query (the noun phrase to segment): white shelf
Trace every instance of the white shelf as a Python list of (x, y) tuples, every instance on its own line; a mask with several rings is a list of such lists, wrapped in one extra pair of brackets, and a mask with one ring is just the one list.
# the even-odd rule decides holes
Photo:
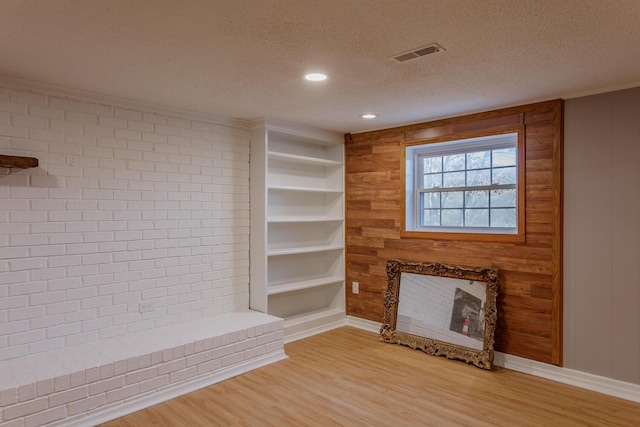
[(265, 119), (252, 123), (250, 174), (251, 219), (250, 262), (250, 308), (283, 318), (290, 328), (285, 327), (285, 340), (297, 339), (339, 326), (346, 318), (345, 308), (344, 233), (344, 134)]
[(306, 156), (284, 153), (271, 151), (268, 154), (269, 159), (273, 159), (286, 161), (290, 161), (301, 164), (306, 164), (324, 166), (341, 166), (342, 162), (325, 159)]
[(323, 252), (338, 250), (342, 250), (345, 248), (341, 245), (325, 245), (321, 246), (317, 246), (299, 247), (292, 248), (274, 249), (270, 249), (266, 252), (268, 256), (276, 256), (291, 255), (308, 253)]
[(268, 294), (273, 295), (286, 292), (289, 292), (318, 287), (329, 285), (345, 281), (344, 280), (344, 277), (325, 277), (321, 278), (290, 283), (278, 285), (268, 286)]
[(274, 216), (268, 218), (266, 222), (273, 223), (296, 223), (335, 222), (342, 222), (344, 218), (334, 218), (323, 216)]
[(305, 192), (324, 193), (343, 193), (342, 189), (318, 188), (307, 187), (291, 186), (273, 185), (268, 186), (268, 190), (285, 191)]

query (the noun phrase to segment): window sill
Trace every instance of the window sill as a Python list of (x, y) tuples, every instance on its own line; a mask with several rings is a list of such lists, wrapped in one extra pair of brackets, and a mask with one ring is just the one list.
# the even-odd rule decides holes
[(456, 241), (473, 242), (504, 243), (525, 244), (525, 233), (511, 234), (470, 233), (444, 232), (407, 231), (400, 231), (400, 238), (410, 238), (419, 239)]

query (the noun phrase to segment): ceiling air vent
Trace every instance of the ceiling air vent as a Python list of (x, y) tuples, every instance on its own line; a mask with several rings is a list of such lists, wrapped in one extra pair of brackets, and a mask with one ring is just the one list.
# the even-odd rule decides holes
[(398, 62), (404, 62), (441, 51), (445, 50), (443, 47), (435, 43), (425, 46), (406, 52), (390, 57), (394, 60)]

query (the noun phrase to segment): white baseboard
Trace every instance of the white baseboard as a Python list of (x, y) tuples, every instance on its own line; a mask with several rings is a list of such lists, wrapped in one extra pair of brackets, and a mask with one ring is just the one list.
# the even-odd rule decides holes
[(286, 325), (285, 328), (285, 336), (283, 340), (285, 344), (305, 338), (324, 332), (341, 327), (347, 325), (346, 319), (342, 319), (324, 324), (297, 332), (286, 334)]
[(197, 377), (180, 384), (173, 384), (132, 398), (127, 400), (100, 407), (96, 410), (69, 417), (47, 425), (53, 427), (89, 427), (104, 423), (149, 407), (197, 390), (245, 373), (253, 370), (287, 358), (283, 349), (250, 360)]
[(352, 316), (347, 316), (347, 326), (351, 326), (354, 327), (371, 332), (380, 333), (381, 323), (368, 320)]
[[(547, 379), (620, 398), (640, 403), (640, 385), (621, 381), (571, 369), (551, 365), (499, 352), (495, 352), (494, 364), (497, 366)], [(371, 332), (379, 333), (381, 323), (371, 321), (347, 315), (347, 325)]]
[(584, 372), (534, 361), (520, 357), (496, 352), (494, 362), (497, 366), (571, 385), (612, 396), (640, 403), (640, 385), (621, 381)]

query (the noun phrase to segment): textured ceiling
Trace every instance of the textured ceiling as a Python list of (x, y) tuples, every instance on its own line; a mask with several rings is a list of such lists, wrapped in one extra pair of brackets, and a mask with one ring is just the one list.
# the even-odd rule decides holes
[[(636, 0), (417, 0), (174, 0), (0, 0), (0, 75), (200, 113), (247, 120), (265, 116), (345, 132), (357, 132), (543, 100), (601, 92), (640, 84), (640, 1)], [(396, 63), (388, 57), (434, 42), (447, 50), (404, 63)], [(327, 82), (311, 84), (301, 78), (306, 72), (319, 70), (330, 74)], [(364, 121), (357, 116), (367, 111), (381, 114), (375, 121)]]

